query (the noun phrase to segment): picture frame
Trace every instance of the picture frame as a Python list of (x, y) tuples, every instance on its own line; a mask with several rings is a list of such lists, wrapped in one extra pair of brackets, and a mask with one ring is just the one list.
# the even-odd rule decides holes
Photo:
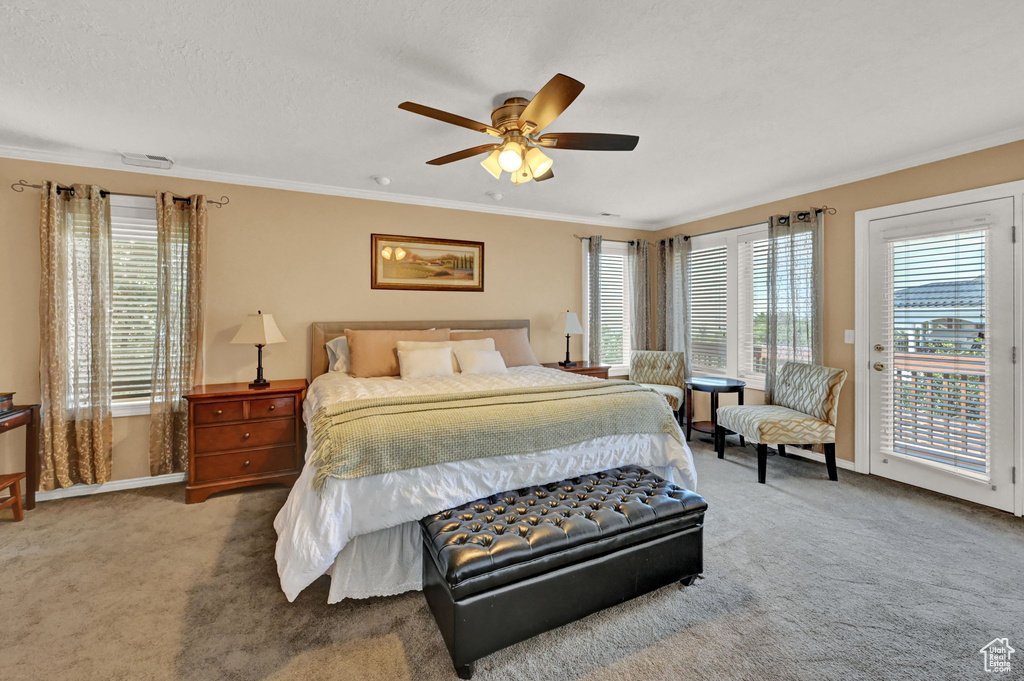
[(379, 234), (371, 234), (371, 289), (430, 291), (461, 291), (482, 292), (484, 288), (484, 242)]

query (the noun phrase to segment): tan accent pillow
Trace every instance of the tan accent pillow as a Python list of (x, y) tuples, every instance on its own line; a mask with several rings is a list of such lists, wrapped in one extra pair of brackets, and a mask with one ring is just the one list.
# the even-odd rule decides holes
[(540, 365), (535, 356), (530, 345), (526, 328), (519, 328), (515, 329), (499, 329), (475, 331), (457, 331), (450, 334), (452, 341), (481, 339), (482, 338), (493, 338), (496, 350), (500, 352), (507, 367)]
[(429, 330), (359, 330), (345, 329), (344, 335), (348, 340), (350, 359), (350, 374), (354, 377), (365, 378), (383, 376), (400, 376), (400, 367), (397, 354), (397, 342), (401, 340), (422, 341), (449, 341), (450, 330), (446, 328)]

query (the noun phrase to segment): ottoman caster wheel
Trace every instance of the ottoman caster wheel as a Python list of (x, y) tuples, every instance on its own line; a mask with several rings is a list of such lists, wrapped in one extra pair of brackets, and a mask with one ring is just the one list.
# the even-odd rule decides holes
[(690, 586), (694, 584), (699, 577), (696, 575), (691, 575), (684, 578), (679, 582), (684, 586)]
[(474, 663), (470, 663), (464, 665), (456, 666), (455, 669), (457, 676), (461, 679), (467, 680), (471, 679), (474, 673)]

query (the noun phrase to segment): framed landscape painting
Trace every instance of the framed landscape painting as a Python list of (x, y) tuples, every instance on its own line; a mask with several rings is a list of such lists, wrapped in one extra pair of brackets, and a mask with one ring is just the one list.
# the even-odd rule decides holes
[(484, 242), (371, 234), (371, 288), (378, 289), (420, 290), (435, 291), (484, 291)]

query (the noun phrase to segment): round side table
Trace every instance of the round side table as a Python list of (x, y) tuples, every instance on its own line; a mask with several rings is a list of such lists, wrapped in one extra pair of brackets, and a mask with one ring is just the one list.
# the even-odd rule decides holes
[[(719, 404), (719, 393), (737, 393), (738, 405), (744, 405), (744, 391), (746, 383), (740, 380), (723, 377), (692, 377), (686, 381), (686, 401), (687, 419), (686, 440), (690, 440), (692, 430), (707, 434), (714, 435), (717, 424), (717, 412)], [(711, 397), (711, 421), (693, 422), (693, 405), (692, 394), (693, 390), (710, 393)], [(740, 446), (745, 446), (744, 438), (740, 436)]]

